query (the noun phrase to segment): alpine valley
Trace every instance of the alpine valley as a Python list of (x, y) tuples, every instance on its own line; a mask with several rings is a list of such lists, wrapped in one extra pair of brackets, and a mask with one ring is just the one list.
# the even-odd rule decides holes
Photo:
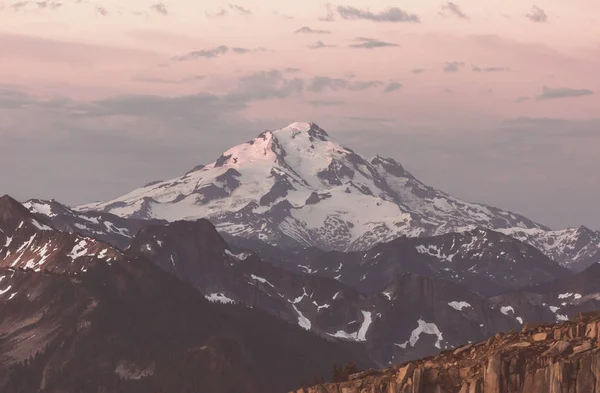
[(386, 378), (401, 369), (389, 366), (441, 353), (434, 365), (417, 363), (416, 369), (444, 369), (443, 359), (465, 363), (480, 373), (473, 360), (491, 355), (473, 342), (489, 340), (494, 354), (502, 348), (499, 332), (518, 331), (528, 324), (525, 334), (508, 336), (506, 343), (520, 342), (518, 352), (536, 340), (530, 323), (565, 323), (572, 315), (600, 308), (600, 233), (584, 227), (554, 230), (514, 213), (481, 204), (467, 202), (423, 184), (392, 158), (367, 158), (336, 142), (315, 123), (294, 123), (276, 131), (266, 131), (247, 143), (231, 148), (210, 164), (200, 165), (180, 177), (166, 181), (156, 181), (114, 200), (70, 207), (53, 200), (34, 199), (21, 203), (8, 196), (0, 197), (0, 392), (84, 393), (191, 392), (286, 392), (331, 379), (331, 367), (355, 361), (358, 369), (387, 367)]

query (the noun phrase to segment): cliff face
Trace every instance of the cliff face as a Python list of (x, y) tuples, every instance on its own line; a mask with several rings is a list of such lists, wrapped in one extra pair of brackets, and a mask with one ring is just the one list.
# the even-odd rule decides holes
[(466, 345), (451, 351), (446, 351), (437, 356), (381, 370), (369, 370), (350, 375), (347, 382), (326, 384), (300, 389), (293, 393), (539, 393), (600, 393), (600, 312), (579, 314), (574, 320), (554, 325), (524, 326), (523, 331), (497, 335), (482, 343)]

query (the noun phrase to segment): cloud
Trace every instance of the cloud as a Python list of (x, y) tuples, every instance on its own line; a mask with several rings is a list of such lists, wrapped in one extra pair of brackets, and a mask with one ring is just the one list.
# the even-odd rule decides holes
[(472, 66), (471, 68), (473, 72), (498, 72), (507, 71), (510, 70), (506, 67), (481, 67), (473, 65)]
[(535, 5), (534, 5), (529, 13), (528, 12), (525, 16), (532, 21), (536, 23), (543, 23), (547, 21), (548, 17), (545, 11), (539, 7)]
[[(89, 104), (81, 104), (71, 107), (70, 112), (75, 118), (98, 118), (119, 116), (156, 118), (166, 122), (181, 121), (195, 121), (212, 113), (218, 117), (222, 115), (238, 113), (247, 108), (250, 103), (259, 101), (284, 98), (302, 93), (304, 86), (304, 80), (297, 78), (287, 79), (280, 70), (271, 70), (250, 74), (240, 78), (237, 88), (221, 96), (205, 93), (173, 97), (146, 95), (124, 95), (96, 101)], [(49, 100), (45, 105), (53, 105)], [(23, 104), (27, 104), (27, 100)]]
[(317, 49), (329, 47), (335, 47), (335, 45), (328, 45), (321, 41), (318, 41), (314, 44), (306, 46), (311, 49)]
[(411, 70), (411, 73), (416, 74), (420, 74), (426, 71), (426, 69), (422, 68), (416, 68)]
[(285, 98), (294, 95), (298, 95), (303, 92), (305, 85), (305, 81), (300, 78), (296, 78), (288, 79), (280, 70), (271, 70), (267, 71), (263, 71), (251, 74), (241, 78), (238, 87), (233, 91), (227, 94), (224, 98), (227, 102), (241, 102), (246, 104), (255, 101)]
[(447, 3), (442, 6), (442, 10), (447, 11), (461, 19), (469, 20), (469, 18), (460, 8), (457, 4), (449, 1)]
[(452, 62), (448, 62), (444, 63), (446, 64), (444, 68), (443, 69), (444, 72), (449, 73), (457, 72), (461, 67), (465, 65), (465, 63), (463, 62), (453, 61)]
[(187, 61), (196, 59), (201, 58), (214, 58), (227, 53), (230, 49), (224, 45), (220, 45), (220, 46), (210, 49), (194, 51), (178, 56), (174, 57), (173, 60), (182, 61)]
[(396, 91), (402, 88), (403, 86), (401, 83), (397, 82), (391, 82), (384, 88), (384, 92), (387, 93), (391, 92)]
[(547, 86), (543, 86), (542, 93), (535, 97), (537, 101), (552, 99), (566, 98), (573, 97), (580, 97), (594, 94), (593, 90), (585, 89), (576, 89), (563, 87), (559, 88), (551, 88)]
[(18, 11), (22, 8), (26, 7), (29, 3), (28, 1), (18, 1), (14, 3), (9, 7), (14, 11)]
[(521, 103), (525, 101), (530, 100), (530, 97), (526, 96), (522, 96), (518, 97), (515, 101), (517, 103)]
[(243, 15), (248, 15), (252, 14), (252, 11), (249, 9), (239, 5), (231, 4), (230, 2), (229, 7), (229, 8)]
[(168, 15), (168, 10), (165, 4), (161, 2), (159, 2), (157, 3), (152, 5), (150, 8), (156, 12), (163, 15)]
[(441, 91), (447, 94), (452, 94), (454, 91), (452, 89), (448, 88), (445, 88)]
[(194, 60), (200, 58), (205, 58), (209, 59), (218, 57), (227, 53), (231, 50), (233, 52), (237, 54), (246, 54), (251, 52), (255, 52), (266, 51), (266, 48), (258, 48), (252, 49), (240, 47), (234, 47), (230, 48), (225, 45), (220, 45), (220, 46), (210, 49), (194, 51), (186, 53), (186, 54), (173, 57), (172, 60), (179, 61), (187, 61)]
[(330, 22), (335, 20), (335, 15), (333, 11), (330, 3), (326, 3), (326, 15), (323, 17), (319, 17), (318, 19), (319, 21)]
[(308, 102), (311, 106), (319, 107), (338, 106), (346, 104), (345, 103), (345, 101), (329, 100), (312, 100)]
[(252, 52), (260, 52), (267, 51), (267, 49), (262, 47), (257, 48), (253, 49), (240, 47), (232, 47), (231, 49), (234, 53), (241, 54), (246, 54)]
[(56, 9), (57, 9), (63, 6), (63, 3), (54, 1), (37, 1), (36, 4), (40, 9), (44, 9), (48, 8), (53, 10)]
[(334, 91), (342, 90), (359, 91), (374, 87), (382, 86), (382, 82), (378, 81), (350, 81), (340, 78), (334, 78), (323, 76), (315, 76), (310, 82), (307, 88), (310, 92), (319, 93), (324, 91), (327, 89)]
[(102, 16), (107, 16), (108, 14), (108, 10), (105, 8), (101, 6), (96, 6), (95, 8), (97, 13), (101, 15)]
[(179, 84), (186, 83), (203, 80), (207, 76), (201, 75), (196, 75), (177, 79), (171, 79), (159, 77), (149, 76), (136, 76), (132, 78), (132, 80), (140, 82), (152, 83), (163, 84)]
[(289, 73), (296, 73), (300, 71), (302, 69), (293, 67), (289, 67), (284, 69), (284, 72)]
[(368, 20), (376, 22), (386, 22), (397, 23), (402, 22), (419, 23), (420, 19), (417, 15), (409, 13), (396, 7), (388, 8), (387, 10), (377, 13), (366, 10), (362, 10), (351, 6), (338, 6), (337, 9), (338, 14), (344, 19), (349, 20), (358, 20), (356, 19)]
[(310, 34), (331, 34), (331, 32), (327, 30), (313, 29), (309, 27), (305, 26), (295, 31), (295, 33)]
[(228, 11), (226, 9), (222, 8), (218, 11), (219, 12), (213, 13), (205, 12), (205, 15), (210, 18), (224, 17), (224, 16), (228, 15)]
[(275, 10), (271, 12), (273, 13), (273, 14), (284, 19), (290, 20), (294, 20), (296, 18), (293, 16), (281, 13)]
[(349, 47), (358, 48), (363, 48), (370, 49), (386, 47), (396, 47), (400, 45), (392, 43), (383, 41), (376, 39), (364, 37), (358, 37), (353, 40), (360, 43), (348, 45)]

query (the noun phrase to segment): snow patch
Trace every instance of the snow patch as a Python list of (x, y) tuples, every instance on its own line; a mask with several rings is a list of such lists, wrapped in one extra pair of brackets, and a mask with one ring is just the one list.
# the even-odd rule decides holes
[(212, 302), (216, 302), (224, 304), (233, 304), (236, 302), (235, 301), (227, 297), (221, 293), (213, 293), (204, 297), (208, 300)]
[(249, 255), (245, 253), (235, 254), (230, 251), (231, 250), (225, 249), (225, 254), (226, 254), (238, 260), (242, 261), (246, 259)]
[(370, 326), (372, 322), (372, 317), (371, 312), (367, 311), (362, 311), (363, 317), (363, 321), (358, 331), (354, 333), (350, 333), (340, 330), (334, 334), (329, 334), (330, 336), (340, 338), (346, 339), (354, 341), (362, 342), (366, 341), (366, 335)]
[(84, 238), (75, 245), (71, 251), (67, 256), (74, 260), (78, 258), (87, 254), (88, 250), (86, 246), (87, 246), (87, 242)]
[(508, 315), (509, 312), (512, 312), (514, 315), (514, 308), (511, 306), (502, 306), (500, 310), (504, 315)]
[(253, 274), (251, 274), (251, 278), (256, 281), (258, 281), (264, 284), (268, 284), (270, 286), (274, 288), (275, 286), (265, 279), (261, 277), (257, 276)]
[(468, 303), (464, 301), (453, 301), (447, 304), (458, 311), (461, 311), (462, 309), (467, 307), (472, 308), (472, 306)]
[(394, 344), (406, 350), (407, 345), (414, 347), (418, 341), (421, 334), (437, 335), (437, 340), (434, 346), (439, 349), (441, 349), (441, 343), (443, 339), (443, 335), (435, 323), (428, 323), (421, 319), (419, 319), (417, 323), (418, 323), (418, 327), (413, 330), (409, 339), (405, 343), (401, 344)]
[(32, 224), (37, 228), (44, 231), (53, 231), (53, 228), (41, 223), (34, 219), (31, 219)]
[(298, 314), (298, 322), (299, 326), (309, 331), (311, 328), (311, 324), (310, 320), (303, 315), (293, 303), (292, 306), (297, 314)]

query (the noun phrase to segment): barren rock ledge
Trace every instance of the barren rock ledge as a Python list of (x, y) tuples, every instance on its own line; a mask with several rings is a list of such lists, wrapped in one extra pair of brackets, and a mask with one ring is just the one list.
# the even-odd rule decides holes
[(348, 382), (326, 384), (300, 389), (292, 393), (600, 393), (600, 312), (579, 313), (573, 320), (553, 325), (534, 325), (526, 324), (521, 332), (500, 333), (485, 342), (465, 345), (454, 350), (443, 352), (439, 355), (382, 370), (369, 370), (350, 375)]

